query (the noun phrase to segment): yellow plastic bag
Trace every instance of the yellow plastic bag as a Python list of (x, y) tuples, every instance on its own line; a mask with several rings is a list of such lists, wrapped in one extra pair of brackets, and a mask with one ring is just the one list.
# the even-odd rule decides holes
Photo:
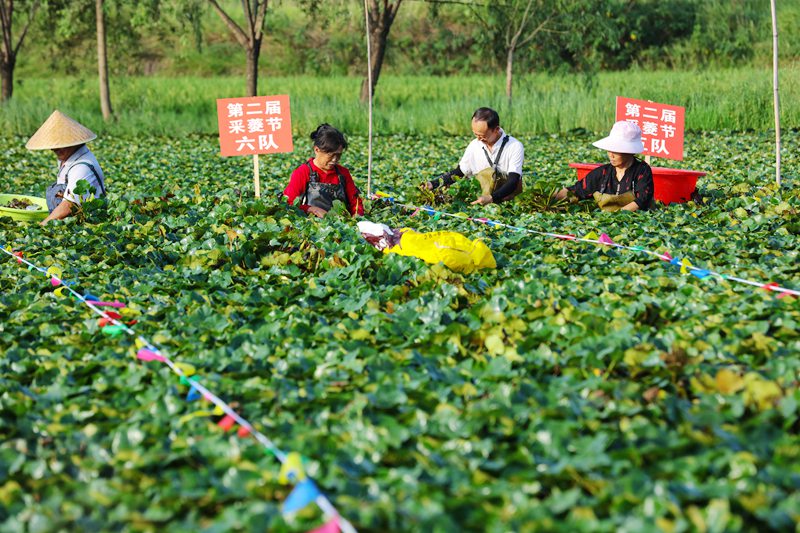
[(467, 274), (483, 268), (496, 268), (496, 262), (491, 251), (481, 239), (471, 240), (459, 233), (445, 231), (425, 233), (420, 233), (404, 228), (399, 245), (384, 249), (384, 253), (396, 253), (400, 255), (416, 257), (432, 264), (442, 263), (453, 271)]

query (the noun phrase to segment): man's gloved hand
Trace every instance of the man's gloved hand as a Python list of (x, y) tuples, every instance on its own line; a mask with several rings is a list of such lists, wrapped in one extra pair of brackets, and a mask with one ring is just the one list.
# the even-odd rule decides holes
[(439, 187), (439, 180), (438, 178), (434, 178), (432, 181), (423, 182), (420, 187), (426, 190), (433, 190)]

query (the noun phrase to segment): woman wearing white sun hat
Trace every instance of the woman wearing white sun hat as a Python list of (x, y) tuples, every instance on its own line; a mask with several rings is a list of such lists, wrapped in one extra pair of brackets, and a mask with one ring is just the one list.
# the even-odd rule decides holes
[(56, 109), (50, 116), (26, 143), (26, 148), (32, 150), (52, 150), (58, 158), (59, 168), (56, 182), (47, 188), (46, 197), (50, 213), (42, 224), (69, 216), (74, 205), (80, 205), (82, 201), (88, 199), (89, 194), (80, 197), (74, 192), (79, 181), (86, 180), (93, 190), (95, 197), (101, 197), (106, 195), (104, 174), (96, 158), (85, 144), (95, 139), (96, 135), (90, 130)]
[(644, 149), (640, 127), (632, 122), (620, 121), (614, 124), (609, 136), (593, 143), (594, 146), (607, 151), (610, 162), (595, 169), (586, 175), (584, 179), (570, 187), (562, 189), (558, 192), (556, 198), (563, 199), (571, 192), (581, 200), (594, 198), (603, 210), (612, 211), (623, 210), (632, 211), (649, 209), (653, 207), (654, 186), (651, 168), (647, 163), (635, 158), (635, 154), (641, 153)]

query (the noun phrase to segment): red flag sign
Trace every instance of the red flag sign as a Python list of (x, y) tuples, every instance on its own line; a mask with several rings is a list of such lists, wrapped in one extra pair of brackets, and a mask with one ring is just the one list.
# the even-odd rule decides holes
[(218, 122), (221, 152), (221, 156), (236, 156), (274, 153), (293, 152), (293, 147), (290, 108), (288, 95), (217, 99)]
[(616, 121), (626, 120), (637, 124), (642, 130), (642, 138), (644, 145), (643, 155), (678, 160), (683, 160), (685, 108), (643, 100), (637, 100), (618, 96), (616, 100)]

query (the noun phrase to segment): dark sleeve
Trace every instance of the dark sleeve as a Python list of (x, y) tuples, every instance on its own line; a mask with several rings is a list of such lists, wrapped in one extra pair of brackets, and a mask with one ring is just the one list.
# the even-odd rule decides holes
[(520, 173), (509, 173), (507, 181), (491, 195), (494, 203), (500, 203), (505, 198), (515, 192), (521, 179)]
[(593, 170), (586, 175), (583, 180), (579, 180), (575, 185), (566, 188), (575, 194), (581, 201), (592, 197), (594, 192), (598, 191), (600, 188), (600, 183), (604, 176), (604, 170), (605, 166), (603, 165)]
[(441, 180), (441, 185), (448, 186), (452, 185), (456, 181), (454, 177), (462, 177), (465, 175), (458, 165), (454, 170), (441, 174), (440, 176), (430, 181), (434, 185), (434, 189), (440, 187), (440, 178)]
[(652, 206), (654, 194), (654, 185), (651, 167), (646, 163), (642, 162), (639, 169), (637, 169), (637, 180), (634, 189), (635, 202), (636, 202), (640, 209), (648, 209)]

